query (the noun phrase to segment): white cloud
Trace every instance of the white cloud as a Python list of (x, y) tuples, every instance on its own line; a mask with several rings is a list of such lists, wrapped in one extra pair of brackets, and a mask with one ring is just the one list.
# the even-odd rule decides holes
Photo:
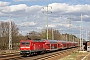
[(52, 6), (52, 12), (57, 12), (61, 14), (71, 13), (75, 14), (75, 13), (79, 14), (77, 13), (80, 12), (86, 13), (87, 11), (90, 12), (90, 5), (87, 4), (83, 5), (77, 4), (79, 5), (71, 5), (64, 3), (51, 3), (53, 4), (49, 4), (49, 6)]
[(69, 27), (73, 25), (71, 24), (67, 24), (69, 23), (65, 24), (58, 24), (63, 27)]
[(24, 4), (18, 4), (20, 5), (16, 5), (6, 6), (6, 8), (1, 11), (5, 13), (6, 12), (13, 12), (17, 11), (26, 10), (27, 6)]
[(34, 6), (27, 7), (27, 11), (29, 12), (36, 13), (34, 12), (38, 13), (40, 10), (41, 12), (42, 6), (36, 5), (32, 5)]
[[(11, 6), (7, 5), (10, 3), (7, 2), (0, 2), (2, 5), (3, 6), (5, 7), (1, 7), (0, 10), (2, 14), (6, 14), (5, 16), (8, 15), (9, 13), (10, 16), (10, 14), (14, 16), (18, 15), (18, 16), (22, 15), (20, 16), (24, 16), (28, 15), (26, 16), (31, 15), (36, 15), (41, 13), (43, 9), (42, 10), (42, 6), (38, 5), (27, 6), (26, 4), (10, 5)], [(52, 7), (52, 9), (49, 8), (51, 7), (48, 7), (49, 11), (53, 11), (52, 12), (53, 15), (51, 16), (57, 15), (55, 16), (66, 15), (68, 14), (69, 16), (72, 12), (72, 15), (76, 16), (74, 15), (80, 15), (81, 13), (86, 14), (84, 13), (90, 12), (90, 5), (87, 4), (83, 5), (77, 4), (79, 5), (71, 5), (64, 3), (54, 3), (47, 5)], [(5, 5), (3, 4), (5, 3)], [(89, 13), (89, 15), (90, 15), (90, 14)], [(8, 14), (7, 14), (7, 13), (8, 13)]]
[(4, 7), (9, 5), (11, 3), (8, 2), (4, 2), (0, 1), (0, 7)]
[(57, 27), (53, 24), (49, 24), (48, 27), (52, 27), (50, 28)]
[(69, 6), (68, 11), (69, 12), (86, 12), (90, 10), (90, 5), (84, 4), (86, 5), (73, 5)]
[(69, 4), (63, 3), (53, 3), (48, 5), (52, 7), (52, 12), (56, 12), (67, 11), (67, 10), (69, 6)]
[(83, 15), (83, 18), (89, 18), (90, 16), (88, 15)]
[(17, 4), (19, 5), (14, 5), (2, 7), (1, 6), (0, 10), (3, 15), (7, 16), (11, 15), (17, 17), (15, 16), (20, 16), (18, 17), (23, 16), (29, 16), (27, 15), (31, 16), (29, 15), (35, 15), (36, 14), (37, 15), (40, 11), (42, 6), (36, 5), (32, 6), (28, 6), (25, 4)]
[(34, 22), (24, 22), (20, 24), (17, 25), (21, 26), (25, 26), (23, 27), (28, 26), (33, 26), (37, 24)]
[(37, 27), (37, 29), (41, 29), (40, 30), (44, 28), (42, 27)]

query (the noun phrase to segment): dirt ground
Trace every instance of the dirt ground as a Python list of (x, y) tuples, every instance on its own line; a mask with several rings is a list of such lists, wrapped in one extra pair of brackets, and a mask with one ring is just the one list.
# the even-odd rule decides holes
[[(60, 59), (57, 60), (83, 60), (81, 59), (86, 60), (90, 60), (90, 52), (84, 51), (75, 51), (77, 52), (73, 52), (72, 54)], [(85, 56), (86, 56), (86, 57), (85, 58)]]
[(0, 54), (12, 53), (21, 52), (18, 50), (0, 50)]

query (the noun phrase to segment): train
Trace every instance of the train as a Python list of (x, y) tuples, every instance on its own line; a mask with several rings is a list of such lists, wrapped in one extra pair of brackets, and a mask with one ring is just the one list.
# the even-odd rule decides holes
[(78, 42), (65, 41), (61, 40), (48, 40), (44, 39), (38, 40), (33, 40), (29, 39), (31, 40), (20, 40), (20, 54), (24, 56), (38, 54), (39, 53), (43, 53), (47, 52), (54, 51), (62, 49), (72, 48), (73, 47), (77, 47), (78, 46)]

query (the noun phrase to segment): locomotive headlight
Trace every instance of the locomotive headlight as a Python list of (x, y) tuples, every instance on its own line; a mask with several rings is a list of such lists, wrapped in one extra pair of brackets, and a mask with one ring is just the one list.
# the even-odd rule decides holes
[(19, 52), (22, 53), (22, 51)]
[(25, 52), (28, 53), (30, 52)]

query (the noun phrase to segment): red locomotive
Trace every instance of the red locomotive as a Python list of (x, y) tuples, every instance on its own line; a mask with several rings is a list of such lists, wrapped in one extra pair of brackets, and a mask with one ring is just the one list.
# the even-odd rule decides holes
[(45, 47), (45, 42), (42, 40), (21, 40), (20, 43), (20, 51), (21, 49), (20, 54), (25, 55), (33, 55), (35, 53), (41, 52), (46, 50)]
[(23, 55), (27, 55), (25, 56), (30, 55), (31, 55), (43, 52), (51, 51), (56, 50), (69, 48), (78, 46), (78, 43), (76, 42), (65, 41), (57, 40), (21, 40), (20, 43), (20, 54)]

